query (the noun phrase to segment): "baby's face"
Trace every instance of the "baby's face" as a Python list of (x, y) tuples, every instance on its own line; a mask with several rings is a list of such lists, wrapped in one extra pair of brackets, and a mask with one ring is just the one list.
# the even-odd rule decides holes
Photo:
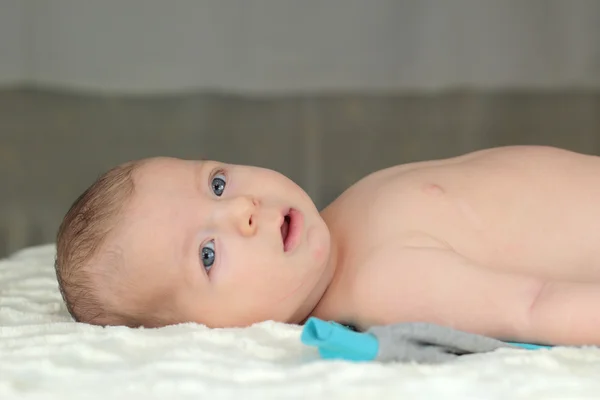
[(329, 266), (330, 240), (329, 231), (310, 198), (298, 185), (275, 171), (254, 167), (225, 164), (211, 161), (192, 161), (160, 157), (142, 165), (134, 174), (135, 192), (110, 245), (119, 247), (124, 260), (121, 279), (127, 289), (113, 300), (117, 307), (130, 300), (153, 304), (145, 313), (161, 312), (180, 322), (194, 321), (213, 327), (243, 326), (262, 321), (300, 322), (310, 312), (325, 290), (331, 275)]

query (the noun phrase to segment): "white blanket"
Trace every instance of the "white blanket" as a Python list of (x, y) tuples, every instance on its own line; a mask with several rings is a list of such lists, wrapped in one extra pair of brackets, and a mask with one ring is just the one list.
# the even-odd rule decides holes
[(491, 353), (460, 358), (455, 362), (434, 366), (421, 365), (336, 362), (319, 360), (316, 350), (302, 346), (299, 338), (301, 327), (267, 322), (244, 329), (211, 330), (201, 325), (187, 324), (157, 329), (100, 328), (72, 322), (62, 304), (53, 271), (54, 246), (42, 246), (22, 251), (0, 262), (0, 399), (27, 398), (63, 399), (69, 398), (128, 399), (164, 399), (173, 398), (218, 399), (250, 398), (265, 399), (417, 399), (466, 399), (519, 399), (600, 398), (600, 349), (555, 348), (551, 350), (502, 350)]

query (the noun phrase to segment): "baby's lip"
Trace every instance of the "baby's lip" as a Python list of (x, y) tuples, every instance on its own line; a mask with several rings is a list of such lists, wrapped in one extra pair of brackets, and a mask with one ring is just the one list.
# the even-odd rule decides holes
[(282, 213), (280, 220), (279, 226), (281, 237), (283, 247), (285, 250), (286, 242), (286, 241), (289, 235), (290, 221), (290, 215), (289, 217), (290, 208), (283, 210)]
[(283, 213), (280, 228), (282, 239), (282, 243), (284, 252), (288, 253), (294, 250), (297, 246), (300, 240), (303, 227), (303, 217), (299, 210), (292, 208), (288, 208)]

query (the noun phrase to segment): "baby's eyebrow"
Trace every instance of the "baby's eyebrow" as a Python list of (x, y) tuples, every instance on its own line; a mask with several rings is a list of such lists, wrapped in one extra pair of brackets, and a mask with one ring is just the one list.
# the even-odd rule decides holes
[(194, 181), (199, 189), (203, 187), (202, 180), (205, 174), (204, 173), (205, 166), (207, 165), (206, 160), (199, 160), (193, 164), (193, 172), (194, 176), (193, 177)]

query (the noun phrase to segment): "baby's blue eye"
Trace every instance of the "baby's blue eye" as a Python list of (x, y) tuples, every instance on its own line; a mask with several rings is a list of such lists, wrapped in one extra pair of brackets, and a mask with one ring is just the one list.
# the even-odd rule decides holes
[(212, 241), (206, 243), (201, 249), (200, 253), (200, 257), (205, 268), (208, 273), (214, 263), (215, 259), (215, 254), (214, 241), (210, 240)]
[(215, 195), (220, 197), (223, 193), (225, 189), (226, 183), (226, 177), (222, 174), (216, 174), (218, 175), (214, 176), (211, 182), (211, 188), (212, 190)]

